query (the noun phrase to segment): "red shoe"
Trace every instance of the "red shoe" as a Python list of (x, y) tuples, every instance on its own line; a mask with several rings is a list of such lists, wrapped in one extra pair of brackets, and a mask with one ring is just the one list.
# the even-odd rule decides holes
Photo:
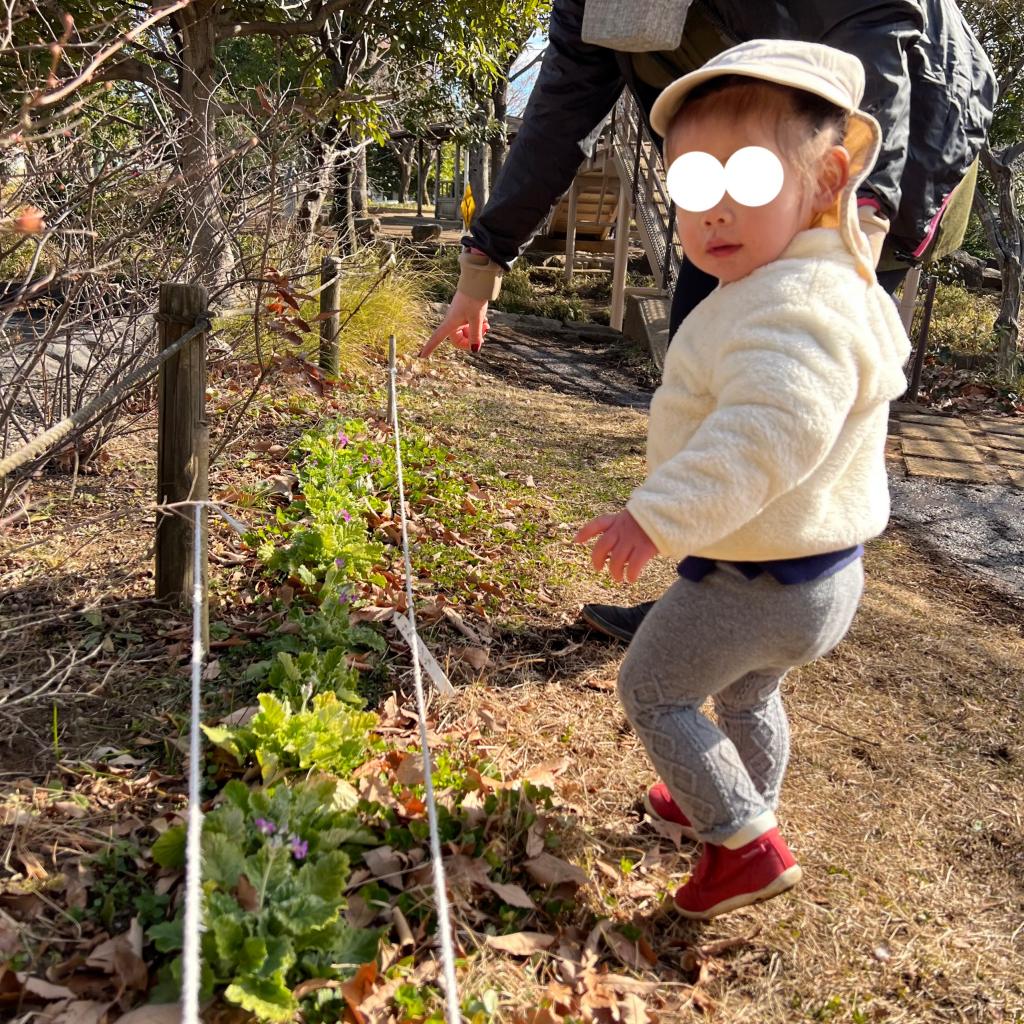
[(701, 858), (689, 881), (677, 890), (674, 898), (677, 909), (686, 918), (707, 920), (741, 907), (772, 898), (790, 889), (800, 881), (803, 872), (776, 828), (772, 828), (753, 841), (735, 850), (719, 845), (705, 844)]
[(690, 821), (672, 797), (667, 787), (662, 781), (655, 785), (645, 794), (644, 801), (645, 808), (652, 818), (656, 818), (679, 825), (682, 831), (683, 836), (694, 841), (700, 840)]

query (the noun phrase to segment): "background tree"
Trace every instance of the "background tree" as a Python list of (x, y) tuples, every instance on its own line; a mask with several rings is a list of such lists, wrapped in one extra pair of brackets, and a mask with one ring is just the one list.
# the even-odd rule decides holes
[(974, 206), (999, 265), (1002, 289), (1000, 308), (995, 324), (1000, 372), (1009, 375), (1018, 367), (1021, 355), (1020, 309), (1024, 278), (1024, 209), (1022, 203), (1024, 176), (1021, 160), (1024, 150), (1024, 9), (1008, 0), (967, 0), (962, 5), (963, 11), (993, 62), (999, 83), (999, 97), (988, 142), (980, 154), (982, 170)]

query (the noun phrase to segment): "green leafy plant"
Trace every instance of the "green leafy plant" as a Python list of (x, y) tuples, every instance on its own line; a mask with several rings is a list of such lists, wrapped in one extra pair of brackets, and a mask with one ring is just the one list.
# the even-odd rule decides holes
[(308, 705), (305, 700), (294, 710), (290, 700), (262, 692), (257, 699), (261, 709), (245, 727), (202, 726), (207, 737), (242, 763), (254, 756), (266, 781), (283, 771), (314, 768), (344, 776), (366, 761), (375, 744), (369, 733), (379, 720), (375, 714), (358, 710), (343, 701), (333, 692), (317, 693)]
[[(282, 1022), (291, 1020), (299, 1008), (291, 989), (305, 978), (344, 979), (377, 956), (380, 932), (352, 927), (339, 915), (346, 904), (342, 895), (349, 877), (350, 853), (376, 840), (352, 811), (354, 796), (336, 782), (324, 780), (252, 790), (236, 779), (225, 786), (222, 803), (205, 818), (202, 843), (206, 930), (202, 936), (203, 988), (206, 997), (222, 990), (224, 998), (250, 1011), (261, 1021)], [(148, 937), (164, 953), (181, 947), (181, 918), (149, 928)], [(180, 976), (180, 958), (165, 970), (165, 994)]]
[(319, 593), (317, 606), (310, 611), (297, 601), (290, 608), (283, 628), (256, 649), (269, 656), (250, 663), (244, 673), (245, 680), (259, 683), (298, 704), (306, 687), (312, 693), (335, 692), (340, 699), (355, 704), (360, 702), (352, 698), (358, 689), (359, 672), (347, 666), (346, 657), (351, 652), (366, 650), (382, 653), (387, 650), (386, 642), (378, 631), (367, 625), (352, 623), (350, 618), (351, 594), (339, 580), (339, 570), (333, 566), (328, 569)]
[[(397, 529), (391, 502), (397, 490), (397, 462), (390, 436), (382, 432), (375, 433), (365, 421), (352, 419), (304, 434), (295, 445), (300, 496), (285, 509), (277, 510), (275, 523), (249, 534), (248, 540), (268, 569), (293, 577), (311, 589), (321, 580), (332, 579), (338, 600), (345, 600), (345, 583), (372, 583), (383, 587), (388, 581), (381, 575), (387, 548), (370, 534), (376, 529), (383, 529), (389, 541), (395, 542)], [(480, 578), (493, 574), (493, 547), (514, 537), (519, 544), (535, 530), (531, 524), (502, 523), (484, 501), (471, 497), (476, 485), (460, 473), (451, 454), (411, 428), (402, 438), (403, 475), (407, 502), (420, 521), (412, 552), (415, 569), (448, 593), (478, 594), (482, 584), (500, 592), (493, 580)], [(460, 539), (471, 534), (485, 541), (481, 551)]]

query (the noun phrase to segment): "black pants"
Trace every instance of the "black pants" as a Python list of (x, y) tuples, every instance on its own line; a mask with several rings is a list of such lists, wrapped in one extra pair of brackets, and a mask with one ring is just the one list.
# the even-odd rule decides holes
[[(669, 343), (686, 316), (717, 287), (718, 279), (702, 271), (684, 258), (673, 296), (669, 330)], [(902, 281), (906, 274), (907, 270), (895, 270), (877, 274), (879, 283), (891, 296)]]

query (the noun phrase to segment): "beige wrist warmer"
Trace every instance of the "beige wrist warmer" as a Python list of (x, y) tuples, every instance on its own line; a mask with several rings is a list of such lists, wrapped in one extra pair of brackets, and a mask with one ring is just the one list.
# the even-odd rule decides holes
[(497, 298), (499, 294), (504, 271), (500, 265), (485, 255), (474, 253), (465, 248), (459, 256), (460, 274), (457, 290), (472, 298), (489, 302)]

